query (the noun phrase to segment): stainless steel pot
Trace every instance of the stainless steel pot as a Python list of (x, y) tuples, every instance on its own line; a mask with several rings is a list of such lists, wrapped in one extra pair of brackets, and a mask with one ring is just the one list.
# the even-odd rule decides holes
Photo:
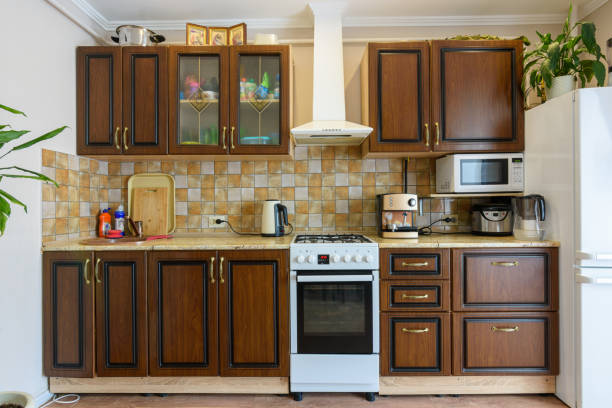
[(115, 42), (121, 45), (126, 45), (147, 46), (165, 41), (165, 37), (141, 26), (133, 25), (123, 25), (116, 28), (117, 36), (111, 36), (111, 39)]
[(512, 235), (513, 227), (513, 212), (511, 206), (507, 204), (477, 204), (472, 207), (472, 234), (479, 235), (499, 236)]

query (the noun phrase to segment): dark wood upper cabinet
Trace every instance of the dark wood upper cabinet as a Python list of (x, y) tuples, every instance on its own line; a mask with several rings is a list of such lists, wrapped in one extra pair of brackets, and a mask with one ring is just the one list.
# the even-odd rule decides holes
[(229, 111), (229, 52), (227, 47), (204, 46), (200, 47), (188, 46), (174, 46), (169, 48), (169, 134), (168, 150), (170, 154), (226, 154), (228, 150)]
[(78, 47), (77, 52), (77, 153), (85, 155), (96, 154), (102, 154), (106, 155), (121, 154), (122, 150), (120, 139), (122, 127), (122, 94), (121, 47)]
[(216, 262), (216, 251), (156, 251), (148, 253), (147, 274), (149, 313), (149, 376), (209, 376), (218, 374), (217, 288), (218, 282), (215, 269)]
[(124, 154), (167, 154), (167, 148), (168, 83), (167, 76), (167, 47), (122, 47), (123, 89), (123, 115), (122, 146)]
[(375, 129), (361, 149), (372, 157), (385, 157), (400, 156), (406, 154), (438, 156), (446, 152), (463, 151), (479, 152), (486, 151), (514, 152), (524, 150), (524, 123), (523, 100), (520, 87), (522, 76), (523, 44), (521, 40), (480, 41), (436, 40), (427, 42), (369, 43), (362, 65), (362, 121)]
[(219, 319), (221, 375), (226, 376), (288, 376), (289, 372), (288, 297), (288, 266), (285, 251), (279, 250), (253, 251), (219, 251)]
[(148, 363), (147, 336), (147, 321), (145, 251), (104, 251), (95, 253), (94, 260), (94, 276), (96, 304), (96, 357), (97, 363), (96, 372), (98, 376), (146, 376)]
[(93, 377), (94, 371), (94, 302), (93, 269), (91, 252), (46, 252), (43, 256), (43, 291), (44, 375), (49, 376), (80, 377)]
[(524, 124), (523, 101), (520, 85), (523, 73), (523, 42), (519, 40), (485, 41), (471, 41), (441, 40), (432, 42), (431, 82), (432, 86), (432, 108), (431, 113), (435, 136), (434, 150), (442, 151), (522, 151), (524, 147)]
[(429, 42), (370, 43), (362, 65), (362, 75), (366, 75), (362, 91), (367, 93), (368, 102), (367, 108), (362, 111), (364, 122), (374, 129), (368, 140), (370, 152), (393, 152), (398, 150), (414, 152), (430, 151), (429, 108)]
[[(230, 57), (229, 82), (230, 95), (228, 139), (229, 153), (242, 155), (271, 154), (288, 154), (290, 145), (291, 109), (291, 70), (290, 45), (244, 45), (229, 47)], [(264, 81), (264, 77), (268, 77), (268, 92), (266, 97), (262, 94), (252, 97), (247, 90), (242, 93), (240, 84), (242, 79), (259, 86)]]

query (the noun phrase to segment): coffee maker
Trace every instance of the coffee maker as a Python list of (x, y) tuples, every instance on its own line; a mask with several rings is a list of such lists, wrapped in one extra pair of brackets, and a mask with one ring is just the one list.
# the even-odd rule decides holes
[(377, 206), (377, 227), (379, 236), (386, 238), (418, 238), (418, 229), (416, 226), (415, 214), (418, 209), (418, 199), (417, 195), (413, 194), (393, 193), (395, 194), (383, 194), (377, 195), (376, 208)]

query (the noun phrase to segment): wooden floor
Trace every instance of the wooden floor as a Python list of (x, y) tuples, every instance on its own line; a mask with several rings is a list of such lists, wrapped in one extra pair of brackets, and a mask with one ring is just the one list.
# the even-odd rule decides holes
[[(82, 408), (115, 407), (128, 408), (154, 408), (158, 407), (187, 408), (218, 408), (225, 407), (248, 408), (278, 408), (283, 407), (306, 408), (343, 408), (347, 407), (390, 408), (465, 408), (485, 407), (502, 408), (534, 408), (567, 407), (553, 396), (526, 395), (474, 396), (444, 397), (428, 396), (399, 396), (377, 397), (375, 403), (366, 402), (362, 394), (312, 394), (304, 393), (303, 401), (295, 402), (288, 396), (260, 395), (186, 395), (170, 395), (166, 397), (131, 395), (82, 395), (81, 400), (75, 407)], [(69, 408), (69, 405), (53, 404), (49, 407), (58, 407)]]

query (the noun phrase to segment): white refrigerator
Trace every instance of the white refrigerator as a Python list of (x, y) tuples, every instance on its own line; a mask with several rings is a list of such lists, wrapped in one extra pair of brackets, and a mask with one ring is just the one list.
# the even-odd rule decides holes
[(526, 193), (541, 193), (546, 199), (546, 239), (560, 241), (560, 374), (557, 378), (556, 395), (571, 407), (584, 408), (612, 407), (612, 87), (581, 89), (553, 99), (526, 112), (525, 183)]

